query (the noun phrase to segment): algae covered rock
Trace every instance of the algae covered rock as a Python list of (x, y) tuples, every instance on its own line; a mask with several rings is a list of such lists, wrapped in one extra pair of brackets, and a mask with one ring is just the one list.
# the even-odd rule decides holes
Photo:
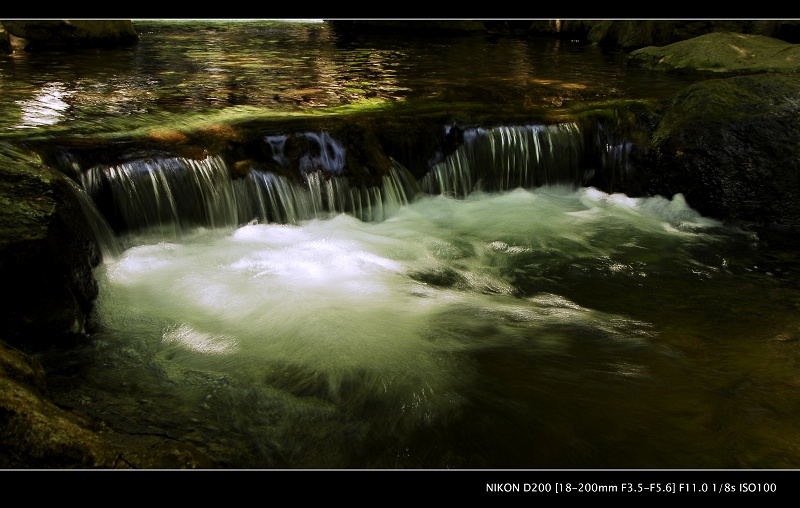
[(644, 178), (647, 192), (667, 196), (682, 192), (689, 204), (703, 214), (725, 220), (800, 229), (800, 125), (796, 120), (800, 112), (800, 74), (756, 74), (722, 79), (709, 79), (687, 87), (669, 102), (652, 137), (647, 162), (642, 166), (648, 173)]
[(0, 469), (197, 469), (214, 467), (214, 463), (202, 452), (190, 445), (168, 437), (155, 430), (149, 433), (128, 434), (116, 431), (104, 423), (77, 412), (57, 406), (48, 398), (45, 371), (36, 359), (0, 340), (0, 451)]
[(118, 466), (119, 449), (99, 437), (94, 430), (87, 429), (87, 422), (75, 415), (60, 409), (45, 398), (45, 373), (36, 360), (0, 341), (0, 448), (3, 452), (0, 456), (0, 468), (114, 468)]
[(798, 24), (796, 20), (738, 20), (732, 19), (710, 20), (599, 20), (593, 23), (586, 37), (591, 42), (604, 45), (613, 46), (627, 50), (633, 50), (650, 46), (663, 46), (717, 32), (733, 32), (771, 37), (792, 42), (798, 42)]
[(792, 73), (800, 71), (800, 45), (760, 35), (725, 32), (716, 32), (660, 47), (650, 46), (633, 51), (628, 56), (628, 66), (667, 71), (703, 73), (716, 76), (730, 76), (746, 74), (775, 72)]

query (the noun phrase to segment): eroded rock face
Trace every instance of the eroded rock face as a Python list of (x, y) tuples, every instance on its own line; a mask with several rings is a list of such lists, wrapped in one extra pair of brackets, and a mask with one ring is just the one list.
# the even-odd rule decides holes
[(8, 34), (26, 40), (25, 51), (31, 51), (61, 49), (69, 49), (91, 47), (115, 47), (135, 44), (139, 40), (139, 36), (130, 20), (3, 20), (0, 21)]

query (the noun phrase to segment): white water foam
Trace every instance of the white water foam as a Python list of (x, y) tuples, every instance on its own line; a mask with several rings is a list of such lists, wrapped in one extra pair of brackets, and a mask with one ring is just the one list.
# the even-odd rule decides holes
[[(135, 246), (97, 270), (101, 290), (96, 309), (97, 323), (108, 332), (140, 341), (138, 348), (157, 351), (154, 361), (179, 364), (182, 368), (218, 371), (247, 382), (277, 382), (290, 392), (304, 392), (310, 382), (323, 385), (314, 394), (326, 399), (340, 401), (342, 386), (357, 377), (371, 396), (394, 391), (394, 396), (411, 400), (423, 393), (430, 400), (454, 404), (460, 390), (470, 384), (471, 368), (465, 352), (523, 341), (527, 348), (555, 351), (567, 347), (555, 326), (581, 327), (611, 339), (647, 343), (650, 333), (648, 324), (582, 307), (562, 296), (548, 293), (520, 296), (503, 268), (515, 256), (555, 256), (561, 260), (613, 258), (621, 238), (634, 245), (639, 237), (667, 236), (676, 241), (695, 241), (699, 231), (715, 223), (696, 214), (680, 199), (629, 199), (589, 189), (550, 188), (488, 195), (477, 193), (462, 201), (443, 196), (421, 198), (382, 222), (363, 222), (345, 214), (293, 224), (252, 224), (233, 230), (197, 230), (179, 243), (160, 242)], [(691, 223), (691, 234), (681, 230)]]

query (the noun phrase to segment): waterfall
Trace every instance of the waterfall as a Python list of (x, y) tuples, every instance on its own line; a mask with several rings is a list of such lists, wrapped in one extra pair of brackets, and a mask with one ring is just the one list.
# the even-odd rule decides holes
[(292, 223), (315, 218), (323, 218), (342, 213), (352, 215), (366, 222), (384, 220), (402, 206), (409, 203), (409, 190), (403, 179), (404, 169), (397, 163), (384, 177), (381, 187), (351, 187), (347, 178), (327, 175), (320, 170), (304, 175), (303, 184), (293, 182), (285, 177), (258, 170), (252, 170), (246, 179), (236, 180), (235, 185), (237, 200), (240, 205), (240, 217), (261, 222)]
[(121, 252), (121, 247), (109, 225), (92, 200), (78, 183), (66, 176), (63, 180), (68, 183), (68, 187), (78, 201), (97, 242), (102, 260), (107, 261), (115, 259)]
[(343, 213), (350, 214), (364, 221), (383, 220), (409, 201), (408, 187), (403, 177), (405, 170), (397, 163), (383, 178), (383, 187), (351, 187), (345, 176), (331, 176), (322, 170), (305, 173), (299, 182), (277, 174), (257, 169), (251, 170), (245, 178), (233, 179), (225, 162), (220, 157), (209, 157), (200, 161), (175, 157), (174, 158), (137, 160), (109, 167), (96, 166), (82, 173), (81, 182), (86, 193), (97, 202), (98, 206), (118, 231), (139, 230), (155, 231), (169, 237), (179, 237), (184, 227), (233, 227), (254, 221), (266, 223), (291, 223)]
[[(384, 220), (419, 194), (440, 194), (463, 198), (475, 191), (493, 192), (552, 185), (585, 186), (596, 170), (624, 174), (631, 145), (615, 138), (614, 134), (601, 126), (589, 136), (575, 122), (550, 125), (528, 125), (470, 129), (463, 131), (463, 143), (454, 151), (429, 163), (425, 174), (417, 181), (402, 164), (391, 158), (392, 166), (377, 186), (353, 186), (345, 170), (347, 153), (344, 146), (327, 132), (307, 132), (292, 135), (293, 147), (302, 146), (304, 152), (293, 160), (287, 154), (288, 135), (269, 135), (262, 139), (271, 151), (272, 161), (281, 168), (280, 174), (256, 162), (245, 176), (236, 178), (222, 157), (211, 156), (199, 161), (178, 157), (139, 159), (112, 166), (99, 165), (79, 173), (83, 187), (116, 232), (146, 230), (177, 238), (188, 227), (234, 227), (248, 223), (293, 223), (340, 214), (348, 214), (367, 222)], [(446, 127), (446, 134), (455, 127)]]
[(591, 169), (586, 163), (586, 147), (583, 133), (577, 124), (566, 123), (553, 125), (502, 126), (488, 129), (484, 128), (469, 129), (464, 132), (464, 143), (450, 156), (433, 165), (429, 174), (421, 180), (420, 185), (427, 193), (464, 197), (476, 190), (489, 191), (502, 191), (517, 188), (531, 188), (546, 185), (584, 185), (591, 175)]
[(181, 227), (201, 225), (213, 227), (236, 226), (239, 220), (234, 189), (227, 167), (219, 157), (209, 157), (200, 161), (176, 157), (172, 158), (137, 160), (109, 167), (96, 166), (81, 174), (81, 182), (88, 195), (98, 202), (100, 209), (118, 229), (159, 229), (179, 235)]

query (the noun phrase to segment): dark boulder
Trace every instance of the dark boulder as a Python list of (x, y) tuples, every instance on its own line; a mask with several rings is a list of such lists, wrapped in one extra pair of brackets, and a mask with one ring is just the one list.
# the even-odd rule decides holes
[(0, 307), (5, 318), (0, 322), (0, 337), (15, 346), (32, 347), (39, 344), (82, 333), (98, 289), (92, 271), (100, 260), (99, 246), (74, 188), (64, 175), (38, 163), (36, 157), (0, 145), (0, 262)]
[(587, 40), (594, 43), (632, 50), (650, 46), (662, 46), (714, 32), (734, 32), (778, 38), (792, 42), (798, 42), (798, 29), (800, 25), (797, 20), (629, 20), (601, 20), (593, 24), (587, 35)]
[(101, 47), (116, 47), (132, 45), (138, 42), (139, 36), (131, 20), (0, 20), (9, 35), (25, 40), (25, 51), (77, 49), (78, 48)]
[(640, 166), (648, 171), (644, 178), (646, 193), (668, 196), (682, 192), (689, 204), (703, 214), (728, 221), (800, 230), (800, 125), (796, 120), (800, 114), (800, 75), (775, 73), (707, 80), (692, 85), (675, 96), (666, 106), (660, 121), (653, 134), (645, 162)]

